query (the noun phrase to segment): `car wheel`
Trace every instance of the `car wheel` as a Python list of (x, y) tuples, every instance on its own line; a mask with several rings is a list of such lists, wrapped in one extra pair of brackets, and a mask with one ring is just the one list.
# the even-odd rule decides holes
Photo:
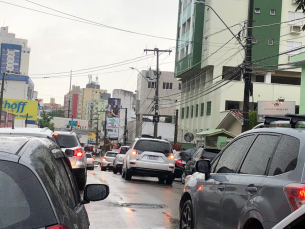
[(178, 228), (183, 229), (194, 229), (193, 213), (192, 210), (192, 204), (191, 200), (187, 200), (184, 204), (181, 212), (180, 219), (180, 223), (179, 221), (180, 227)]
[(74, 171), (74, 173), (78, 186), (79, 190), (84, 190), (86, 184), (87, 176), (87, 170), (85, 169), (78, 169)]
[(172, 185), (173, 182), (175, 178), (174, 179), (174, 175), (170, 176), (166, 179), (166, 184), (168, 185)]
[(126, 168), (125, 171), (125, 180), (131, 180), (132, 176), (132, 174), (130, 170)]
[(185, 171), (184, 171), (181, 177), (181, 183), (184, 184), (185, 184), (185, 180), (186, 176)]
[(122, 178), (125, 178), (125, 172), (122, 171), (121, 174)]
[(102, 171), (106, 171), (106, 167), (102, 167), (101, 170)]
[(117, 174), (117, 169), (115, 168), (113, 168), (113, 174)]
[(158, 177), (158, 183), (164, 183), (164, 181), (167, 180), (163, 177)]

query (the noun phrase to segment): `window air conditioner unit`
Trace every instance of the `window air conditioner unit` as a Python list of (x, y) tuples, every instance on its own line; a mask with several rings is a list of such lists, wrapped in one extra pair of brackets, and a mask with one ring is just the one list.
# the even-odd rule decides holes
[(301, 33), (302, 29), (303, 28), (299, 25), (292, 25), (290, 28), (290, 33), (299, 34)]

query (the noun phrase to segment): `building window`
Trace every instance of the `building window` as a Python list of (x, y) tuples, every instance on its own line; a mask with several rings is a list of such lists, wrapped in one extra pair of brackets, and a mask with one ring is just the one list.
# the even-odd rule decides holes
[(274, 39), (269, 39), (268, 41), (268, 45), (273, 46), (274, 44)]
[(184, 112), (185, 108), (182, 108), (181, 111), (181, 119), (184, 119)]
[(286, 51), (292, 51), (287, 54), (294, 55), (299, 54), (301, 51), (302, 50), (298, 48), (301, 48), (302, 44), (301, 42), (297, 42), (287, 41), (286, 44)]
[(276, 10), (275, 9), (271, 9), (270, 11), (270, 15), (274, 15), (272, 16), (276, 15)]
[(290, 25), (298, 25), (302, 26), (303, 24), (304, 18), (304, 14), (301, 12), (288, 12), (288, 20)]
[(200, 115), (203, 116), (204, 116), (204, 103), (201, 103), (201, 111)]
[(163, 89), (172, 89), (172, 83), (163, 83)]
[(260, 8), (255, 8), (254, 12), (256, 13), (254, 14), (260, 14)]
[(182, 86), (180, 82), (179, 84), (179, 90), (181, 90), (181, 86)]
[(186, 112), (186, 118), (190, 117), (189, 116), (189, 107), (188, 105)]
[(210, 101), (208, 102), (207, 103), (207, 109), (206, 113), (207, 115), (211, 115), (211, 103), (213, 102)]
[(192, 104), (191, 109), (191, 118), (193, 118), (194, 110), (194, 106)]
[(148, 88), (156, 88), (156, 82), (148, 82)]
[(198, 117), (198, 112), (199, 108), (198, 104), (196, 104), (195, 116)]
[(239, 110), (239, 102), (237, 101), (226, 101), (226, 105), (225, 110), (233, 110), (234, 109)]

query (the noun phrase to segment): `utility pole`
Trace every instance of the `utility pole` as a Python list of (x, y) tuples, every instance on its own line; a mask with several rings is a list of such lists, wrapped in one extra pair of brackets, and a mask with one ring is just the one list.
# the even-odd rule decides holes
[(70, 110), (71, 96), (71, 89), (72, 75), (72, 71), (71, 69), (70, 76), (70, 80), (69, 93), (69, 97), (68, 112), (68, 119), (70, 116)]
[(178, 109), (176, 109), (175, 114), (175, 127), (174, 140), (174, 144), (178, 143), (177, 142), (178, 128)]
[(99, 133), (99, 129), (98, 128), (99, 124), (97, 123), (99, 123), (99, 119), (97, 119), (96, 135), (96, 154), (98, 151), (98, 145)]
[(1, 90), (0, 103), (0, 127), (1, 129), (2, 114), (3, 99), (4, 88), (4, 84), (6, 73), (7, 72), (3, 72), (2, 82), (1, 86)]
[(158, 131), (159, 113), (159, 74), (160, 76), (159, 67), (159, 53), (167, 52), (170, 53), (173, 51), (169, 50), (160, 50), (157, 48), (156, 48), (152, 50), (148, 49), (145, 49), (144, 52), (153, 52), (157, 54), (156, 79), (155, 100), (155, 107), (154, 105), (155, 110), (155, 114), (153, 119), (154, 123), (154, 138), (157, 138)]
[(124, 145), (128, 144), (127, 143), (127, 108), (121, 108), (119, 109), (124, 109), (125, 111), (125, 119), (124, 134)]
[(252, 73), (252, 68), (251, 70), (252, 64), (252, 52), (253, 32), (253, 18), (254, 4), (254, 0), (250, 0), (248, 20), (247, 39), (245, 57), (245, 61), (244, 63), (245, 67), (244, 80), (245, 85), (244, 90), (243, 113), (243, 119), (242, 132), (249, 130), (249, 105), (250, 89)]

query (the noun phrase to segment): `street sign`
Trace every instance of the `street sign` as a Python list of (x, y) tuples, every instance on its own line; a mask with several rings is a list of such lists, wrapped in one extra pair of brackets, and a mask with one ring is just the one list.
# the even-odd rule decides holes
[(67, 125), (72, 126), (77, 126), (78, 122), (79, 121), (71, 121), (73, 120), (69, 121), (69, 124)]

